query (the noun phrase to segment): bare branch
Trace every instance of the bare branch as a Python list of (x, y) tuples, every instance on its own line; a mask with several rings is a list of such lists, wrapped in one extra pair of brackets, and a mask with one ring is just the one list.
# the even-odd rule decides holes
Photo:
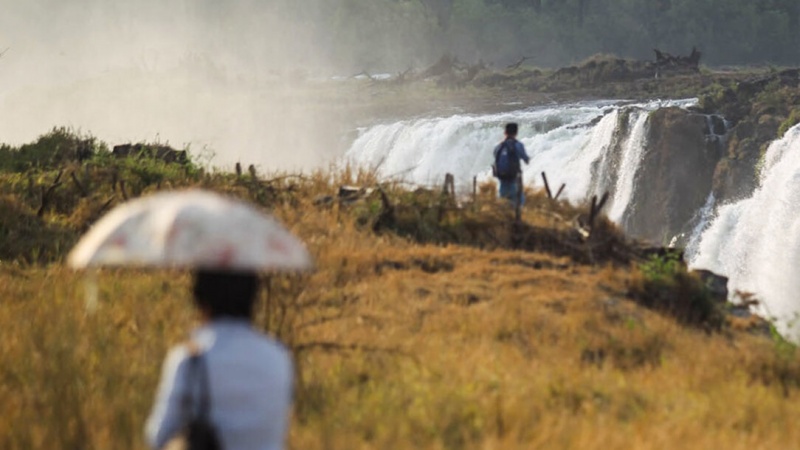
[(534, 57), (523, 56), (515, 63), (511, 64), (506, 67), (506, 69), (511, 70), (517, 69), (518, 68), (527, 60), (532, 60), (533, 58)]

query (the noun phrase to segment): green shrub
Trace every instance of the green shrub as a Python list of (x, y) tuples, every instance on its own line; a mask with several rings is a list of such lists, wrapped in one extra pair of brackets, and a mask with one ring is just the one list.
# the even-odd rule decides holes
[(19, 172), (34, 168), (43, 170), (55, 168), (63, 165), (68, 162), (73, 161), (89, 159), (94, 155), (99, 153), (108, 152), (107, 148), (104, 143), (99, 143), (94, 137), (63, 127), (56, 127), (49, 132), (39, 137), (35, 142), (15, 148), (7, 145), (0, 146), (0, 172)]
[(649, 283), (664, 285), (670, 285), (679, 274), (686, 271), (685, 266), (680, 257), (680, 253), (676, 252), (670, 252), (663, 256), (655, 255), (651, 256), (648, 260), (640, 265), (639, 269)]
[(796, 108), (791, 111), (791, 112), (786, 120), (782, 122), (779, 128), (778, 133), (778, 137), (782, 138), (788, 130), (800, 122), (800, 109)]
[(663, 255), (655, 255), (639, 265), (640, 277), (633, 280), (630, 290), (631, 295), (636, 301), (644, 306), (664, 312), (673, 316), (683, 323), (717, 329), (724, 323), (723, 304), (717, 301), (700, 278), (696, 275), (688, 272), (680, 251), (670, 251)]
[(701, 111), (708, 113), (714, 113), (719, 112), (724, 105), (736, 99), (737, 95), (733, 90), (717, 82), (715, 82), (703, 90), (704, 92), (699, 96), (698, 107)]

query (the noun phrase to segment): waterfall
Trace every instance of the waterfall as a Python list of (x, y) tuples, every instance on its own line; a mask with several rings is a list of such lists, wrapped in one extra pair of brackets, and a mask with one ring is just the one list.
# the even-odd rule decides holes
[(690, 261), (699, 253), (699, 242), (702, 235), (712, 223), (716, 201), (713, 191), (709, 195), (704, 205), (696, 214), (692, 222), (694, 225), (688, 239), (683, 235), (674, 236), (670, 243), (670, 247), (675, 247), (680, 245), (678, 243), (685, 244), (685, 258)]
[(609, 162), (594, 171), (593, 177), (597, 180), (594, 194), (599, 196), (608, 191), (611, 195), (608, 215), (610, 219), (618, 223), (623, 223), (624, 216), (631, 206), (630, 203), (635, 186), (635, 176), (641, 162), (646, 144), (647, 120), (650, 111), (644, 108), (632, 107), (627, 109), (620, 119), (625, 120), (625, 124), (616, 124), (615, 132), (620, 126), (625, 132), (616, 134), (612, 142), (601, 157)]
[(800, 126), (796, 126), (787, 132), (783, 138), (772, 143), (767, 150), (761, 172), (759, 186), (751, 197), (719, 208), (712, 222), (699, 238), (696, 254), (691, 258), (690, 267), (707, 269), (729, 276), (729, 291), (737, 290), (754, 293), (762, 302), (760, 314), (776, 318), (780, 331), (795, 338), (800, 337), (797, 327), (797, 318), (800, 313), (800, 278), (796, 273), (800, 260), (800, 192)]
[(593, 194), (611, 193), (610, 214), (614, 221), (622, 221), (634, 189), (635, 177), (645, 145), (648, 113), (664, 106), (689, 106), (694, 100), (671, 102), (653, 102), (627, 105), (610, 102), (596, 102), (540, 107), (507, 113), (487, 115), (456, 115), (449, 117), (424, 118), (377, 125), (362, 130), (343, 158), (346, 163), (376, 171), (380, 176), (423, 186), (437, 186), (448, 172), (455, 176), (457, 188), (463, 191), (471, 188), (473, 176), (482, 181), (491, 179), (492, 150), (503, 138), (503, 124), (512, 121), (520, 123), (518, 138), (524, 144), (531, 159), (530, 165), (523, 166), (523, 175), (526, 185), (540, 187), (544, 185), (539, 173), (546, 172), (552, 189), (566, 183), (565, 198), (578, 203)]

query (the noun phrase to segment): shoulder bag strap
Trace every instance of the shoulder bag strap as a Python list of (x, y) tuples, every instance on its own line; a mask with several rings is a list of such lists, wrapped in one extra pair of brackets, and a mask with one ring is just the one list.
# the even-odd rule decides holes
[(209, 419), (211, 403), (210, 396), (210, 384), (206, 357), (205, 359), (201, 353), (197, 357), (196, 367), (197, 371), (198, 380), (200, 384), (200, 393), (198, 401), (199, 412), (198, 413), (198, 417), (202, 418)]
[(513, 152), (514, 157), (518, 157), (517, 147), (516, 144), (516, 140), (513, 138), (507, 138), (504, 142), (505, 146), (506, 145), (510, 152)]
[(185, 388), (181, 398), (182, 411), (186, 422), (195, 417), (193, 405), (195, 404), (192, 393), (195, 382), (200, 382), (200, 394), (197, 402), (198, 410), (197, 417), (208, 418), (210, 410), (210, 386), (207, 365), (200, 348), (196, 343), (190, 341), (187, 345), (189, 354)]

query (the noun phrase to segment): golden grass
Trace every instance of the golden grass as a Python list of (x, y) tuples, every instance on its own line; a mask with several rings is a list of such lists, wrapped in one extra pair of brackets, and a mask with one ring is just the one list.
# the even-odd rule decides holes
[[(799, 412), (800, 361), (793, 347), (728, 328), (712, 332), (683, 326), (669, 317), (641, 307), (629, 299), (629, 288), (641, 285), (641, 273), (629, 266), (591, 265), (547, 253), (515, 251), (492, 246), (433, 245), (356, 225), (357, 207), (313, 207), (312, 198), (354, 178), (341, 175), (342, 180), (313, 179), (296, 187), (291, 197), (274, 199), (268, 191), (207, 178), (191, 181), (253, 199), (261, 194), (274, 213), (307, 242), (319, 270), (306, 276), (276, 276), (269, 279), (270, 295), (259, 304), (258, 323), (292, 347), (298, 366), (297, 389), (289, 439), (290, 448), (318, 449), (514, 449), (800, 448), (800, 430), (792, 425)], [(0, 272), (0, 449), (143, 449), (142, 430), (167, 347), (183, 340), (193, 323), (187, 274), (140, 271), (101, 271), (96, 275), (99, 290), (97, 310), (86, 309), (86, 274), (73, 272), (59, 265), (3, 263)], [(72, 214), (49, 214), (45, 221), (72, 229), (98, 205), (86, 200)], [(539, 226), (560, 227), (536, 200), (532, 198), (525, 219)]]

